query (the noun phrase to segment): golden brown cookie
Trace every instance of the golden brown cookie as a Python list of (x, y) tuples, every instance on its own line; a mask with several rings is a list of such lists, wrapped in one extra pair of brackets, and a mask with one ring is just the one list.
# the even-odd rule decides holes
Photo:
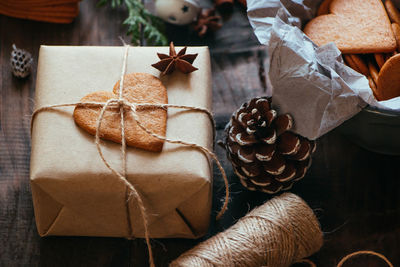
[(400, 54), (397, 54), (386, 61), (379, 74), (378, 79), (377, 86), (378, 96), (378, 100), (383, 101), (381, 100), (386, 100), (400, 96)]
[(360, 71), (355, 63), (352, 58), (351, 55), (343, 55), (345, 61), (348, 66), (354, 70), (360, 73), (362, 72)]
[(397, 45), (397, 49), (399, 49), (400, 47), (400, 25), (396, 23), (392, 23), (392, 28), (396, 41)]
[(332, 1), (333, 0), (324, 0), (321, 4), (318, 9), (317, 16), (326, 15), (324, 14), (329, 14), (329, 7)]
[(367, 76), (369, 75), (369, 71), (368, 67), (364, 61), (361, 57), (360, 55), (350, 54), (352, 55), (350, 55), (353, 61), (359, 70), (361, 74)]
[[(152, 75), (144, 73), (132, 73), (126, 75), (124, 79), (123, 98), (132, 103), (168, 104), (166, 88), (158, 78)], [(150, 135), (140, 128), (127, 108), (125, 108), (125, 136), (127, 145), (157, 152), (161, 151), (164, 142)], [(137, 114), (142, 125), (151, 131), (161, 136), (165, 136), (166, 132), (167, 110), (160, 108), (138, 108)], [(104, 115), (100, 131), (100, 137), (114, 142), (121, 143), (121, 116), (118, 107), (108, 108)], [(83, 107), (78, 105), (75, 109), (73, 114), (76, 124), (89, 133), (95, 136), (97, 122), (101, 109), (100, 107)], [(91, 93), (82, 98), (81, 102), (105, 102), (112, 98), (118, 98), (119, 88), (119, 81), (114, 87), (113, 92), (97, 92)]]
[(376, 67), (372, 62), (368, 62), (368, 66), (370, 75), (374, 81), (375, 83), (376, 84), (377, 84), (379, 72)]
[(398, 9), (396, 7), (391, 0), (386, 0), (385, 3), (386, 10), (389, 17), (391, 21), (395, 23), (400, 24), (400, 13)]
[(369, 85), (376, 99), (378, 99), (377, 92), (377, 88), (375, 83), (373, 79), (371, 78), (373, 77), (368, 76)]
[(330, 6), (330, 10), (331, 14), (319, 16), (310, 21), (304, 29), (305, 34), (319, 46), (332, 42), (345, 54), (373, 53), (390, 52), (395, 50), (397, 46), (391, 27), (390, 22), (384, 7), (380, 0), (333, 0)]
[(381, 67), (383, 66), (385, 62), (385, 58), (384, 54), (380, 53), (375, 53), (374, 56), (375, 59), (377, 64), (379, 67), (379, 68), (383, 68)]

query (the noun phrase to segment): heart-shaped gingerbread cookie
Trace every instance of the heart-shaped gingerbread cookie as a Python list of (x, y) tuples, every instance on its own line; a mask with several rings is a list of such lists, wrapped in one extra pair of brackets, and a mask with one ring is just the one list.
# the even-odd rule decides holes
[[(166, 89), (161, 80), (152, 75), (144, 73), (133, 73), (125, 75), (124, 79), (123, 98), (132, 103), (168, 104)], [(164, 142), (150, 135), (138, 126), (129, 109), (125, 109), (125, 131), (126, 145), (156, 152), (161, 151)], [(167, 110), (160, 108), (144, 108), (136, 110), (140, 121), (145, 128), (159, 135), (165, 136), (166, 132)], [(120, 109), (116, 107), (111, 107), (105, 111), (100, 130), (100, 137), (114, 142), (121, 143), (121, 128), (120, 124), (121, 120)], [(95, 136), (97, 120), (101, 111), (101, 107), (85, 107), (77, 105), (73, 115), (76, 124), (89, 133)], [(102, 91), (91, 93), (82, 98), (80, 102), (106, 102), (110, 99), (118, 99), (119, 89), (119, 80), (114, 87), (113, 92)]]
[(331, 14), (319, 16), (310, 21), (304, 28), (304, 33), (319, 46), (332, 42), (340, 49), (342, 53), (370, 53), (391, 52), (395, 50), (397, 46), (391, 27), (389, 19), (381, 0), (333, 0), (330, 4), (329, 9)]

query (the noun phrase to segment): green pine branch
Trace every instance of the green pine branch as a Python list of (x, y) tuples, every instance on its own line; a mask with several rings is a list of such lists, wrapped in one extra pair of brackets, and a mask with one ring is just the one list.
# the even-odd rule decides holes
[(143, 36), (149, 44), (154, 45), (167, 45), (168, 41), (164, 33), (164, 24), (161, 19), (155, 16), (148, 11), (144, 6), (140, 0), (99, 0), (98, 5), (103, 6), (110, 2), (111, 7), (114, 8), (125, 5), (128, 10), (128, 18), (122, 23), (128, 27), (127, 34), (131, 36), (132, 42), (133, 44), (138, 45), (140, 44), (141, 34), (141, 29), (143, 29)]

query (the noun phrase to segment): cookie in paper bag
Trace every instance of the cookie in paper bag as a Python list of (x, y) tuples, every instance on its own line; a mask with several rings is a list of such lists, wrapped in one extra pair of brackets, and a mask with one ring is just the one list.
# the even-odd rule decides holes
[(333, 0), (330, 5), (329, 8), (331, 14), (319, 16), (311, 20), (304, 28), (304, 33), (319, 46), (332, 42), (340, 49), (342, 53), (349, 53), (353, 54), (362, 53), (370, 53), (391, 52), (395, 50), (397, 46), (391, 27), (390, 21), (381, 0)]
[(377, 97), (379, 101), (386, 100), (400, 96), (400, 53), (387, 60), (379, 73), (377, 84)]

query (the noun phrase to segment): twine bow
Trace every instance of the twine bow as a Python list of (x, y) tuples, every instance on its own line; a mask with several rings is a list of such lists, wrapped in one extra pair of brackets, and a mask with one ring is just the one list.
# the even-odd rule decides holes
[[(227, 209), (229, 198), (229, 186), (226, 174), (220, 162), (215, 154), (207, 148), (200, 145), (179, 140), (173, 140), (157, 134), (146, 128), (141, 122), (136, 111), (143, 108), (163, 108), (161, 109), (174, 108), (202, 112), (208, 116), (215, 132), (215, 123), (212, 114), (208, 109), (183, 105), (142, 103), (140, 104), (131, 103), (123, 98), (123, 90), (124, 78), (126, 73), (129, 50), (130, 45), (124, 45), (125, 49), (119, 87), (119, 91), (118, 98), (110, 99), (106, 102), (79, 102), (44, 106), (34, 111), (32, 115), (31, 128), (32, 129), (34, 119), (37, 114), (43, 111), (51, 110), (55, 108), (72, 106), (91, 107), (102, 107), (96, 124), (95, 143), (99, 154), (106, 167), (126, 185), (127, 189), (127, 217), (130, 237), (133, 237), (128, 205), (132, 196), (136, 200), (139, 207), (144, 227), (145, 238), (148, 249), (150, 266), (155, 267), (148, 226), (148, 219), (143, 200), (136, 188), (127, 180), (126, 173), (126, 150), (124, 109), (128, 110), (139, 127), (153, 137), (168, 143), (183, 145), (200, 151), (214, 160), (218, 167), (224, 180), (225, 186), (225, 198), (223, 206), (217, 215), (217, 220), (220, 219)], [(121, 143), (122, 165), (122, 173), (119, 172), (110, 165), (105, 158), (100, 143), (100, 129), (105, 113), (108, 108), (119, 108), (121, 117)]]

